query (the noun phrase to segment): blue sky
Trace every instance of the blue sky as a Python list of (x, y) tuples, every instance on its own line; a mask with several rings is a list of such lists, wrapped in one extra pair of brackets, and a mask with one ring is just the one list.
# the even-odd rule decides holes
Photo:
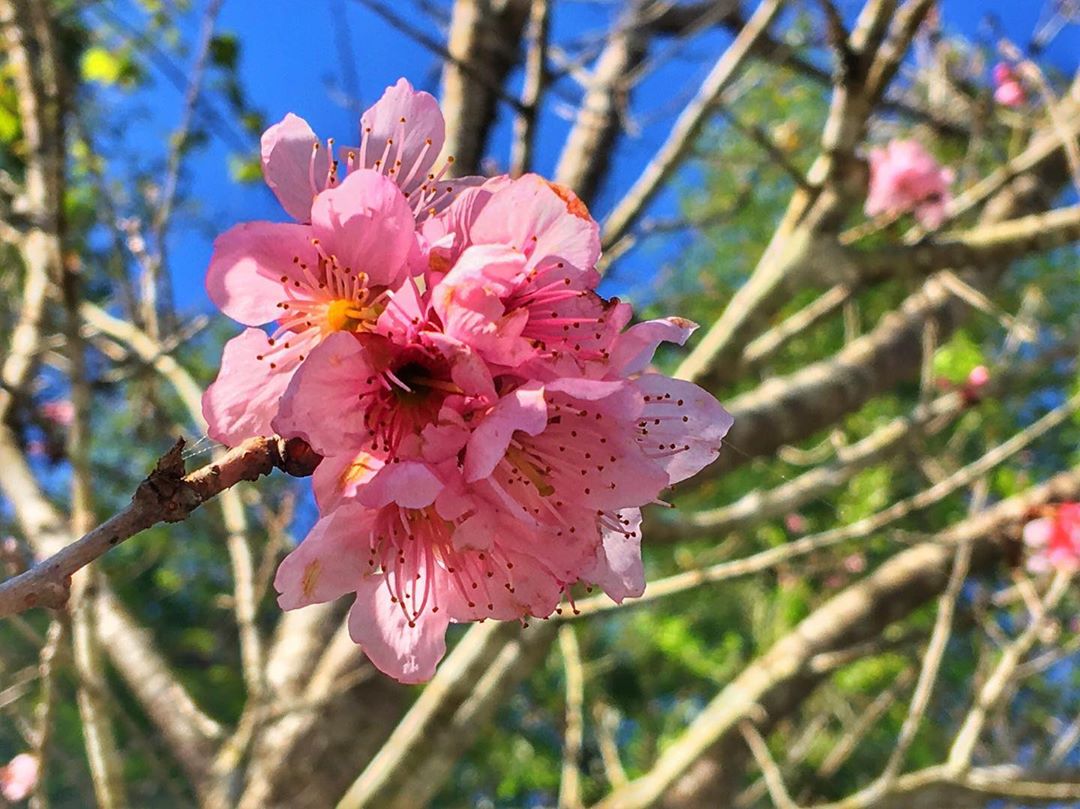
[[(251, 103), (272, 123), (290, 111), (304, 116), (322, 137), (333, 136), (340, 142), (352, 140), (357, 127), (357, 110), (346, 105), (343, 93), (353, 82), (364, 107), (375, 101), (385, 87), (404, 75), (418, 87), (438, 93), (438, 58), (355, 0), (225, 0), (217, 30), (236, 34), (241, 42), (240, 76)], [(284, 218), (273, 197), (260, 185), (238, 185), (230, 180), (226, 165), (235, 147), (215, 138), (190, 159), (182, 187), (197, 204), (197, 212), (180, 215), (169, 246), (177, 303), (183, 311), (205, 311), (211, 308), (201, 285), (213, 235), (241, 220)], [(615, 156), (613, 175), (592, 208), (600, 217), (633, 181), (665, 135), (682, 105), (730, 39), (725, 32), (712, 31), (698, 37), (685, 51), (666, 60), (639, 86), (634, 103), (639, 131), (624, 139)], [(182, 105), (182, 93), (156, 72), (149, 89), (133, 100), (114, 90), (103, 95), (105, 119), (141, 105), (144, 115), (133, 117), (123, 136), (134, 155), (160, 158), (169, 135), (177, 126)], [(1024, 44), (1043, 14), (1043, 2), (1012, 0), (943, 0), (942, 11), (945, 27), (986, 43), (1004, 35)], [(555, 0), (552, 21), (554, 40), (588, 41), (600, 34), (620, 7), (620, 3), (591, 0)], [(567, 81), (564, 94), (546, 111), (539, 126), (535, 170), (551, 175), (569, 125), (571, 86)], [(1059, 68), (1072, 73), (1080, 59), (1080, 26), (1073, 25), (1058, 35), (1043, 58)], [(511, 121), (504, 107), (489, 151), (499, 165), (505, 165)], [(411, 22), (441, 41), (443, 33), (410, 3), (391, 3)], [(623, 277), (633, 278), (664, 257), (663, 251), (644, 250), (635, 255)], [(651, 213), (671, 213), (677, 202), (671, 192), (656, 202)], [(122, 1), (115, 12), (131, 21), (137, 19), (130, 5)], [(852, 15), (862, 4), (845, 0), (840, 6)], [(192, 36), (200, 14), (194, 12), (187, 35)], [(200, 13), (206, 2), (194, 0), (195, 11)]]

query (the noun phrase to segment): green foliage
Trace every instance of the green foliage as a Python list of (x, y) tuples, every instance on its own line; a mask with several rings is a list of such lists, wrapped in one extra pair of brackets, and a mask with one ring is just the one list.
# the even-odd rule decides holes
[(129, 89), (133, 87), (140, 77), (140, 71), (132, 56), (132, 52), (127, 48), (116, 50), (96, 45), (84, 51), (81, 58), (80, 67), (81, 77), (86, 81), (108, 86), (118, 86)]

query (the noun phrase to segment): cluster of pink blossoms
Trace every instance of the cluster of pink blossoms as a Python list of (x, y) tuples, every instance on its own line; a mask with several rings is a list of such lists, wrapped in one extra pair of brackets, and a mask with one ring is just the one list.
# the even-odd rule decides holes
[(952, 170), (941, 166), (917, 140), (893, 140), (884, 147), (872, 149), (869, 156), (870, 176), (865, 212), (870, 217), (882, 215), (897, 216), (910, 212), (923, 227), (930, 230), (938, 228), (943, 222), (952, 198), (950, 188), (955, 178)]
[(445, 180), (435, 165), (445, 132), (436, 100), (401, 80), (361, 117), (361, 144), (334, 152), (300, 119), (290, 115), (263, 135), (264, 176), (296, 224), (246, 223), (218, 238), (206, 281), (210, 295), (225, 314), (251, 327), (226, 345), (219, 376), (203, 398), (211, 437), (230, 445), (257, 434), (300, 437), (324, 458), (312, 478), (321, 519), (279, 568), (275, 583), (282, 607), (290, 609), (355, 593), (349, 631), (379, 669), (404, 682), (426, 681), (444, 653), (447, 623), (550, 616), (577, 581), (598, 585), (616, 602), (643, 592), (639, 509), (716, 458), (732, 418), (711, 395), (693, 384), (646, 371), (659, 342), (684, 342), (695, 326), (677, 317), (629, 325), (630, 307), (598, 296), (599, 226), (575, 194), (535, 176)]
[(1028, 548), (1027, 568), (1036, 574), (1053, 570), (1080, 570), (1080, 503), (1067, 502), (1054, 506), (1048, 515), (1029, 521), (1025, 526), (1023, 532), (1024, 541)]

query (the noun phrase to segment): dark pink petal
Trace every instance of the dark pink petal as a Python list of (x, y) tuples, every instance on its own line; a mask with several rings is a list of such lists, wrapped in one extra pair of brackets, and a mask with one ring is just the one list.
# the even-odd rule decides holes
[(277, 304), (287, 299), (283, 284), (303, 277), (294, 257), (310, 264), (316, 263), (313, 247), (310, 243), (311, 229), (303, 225), (262, 222), (248, 222), (231, 228), (216, 239), (206, 278), (206, 287), (211, 300), (224, 314), (245, 325), (261, 325), (277, 319), (282, 313)]
[(251, 328), (225, 343), (218, 378), (207, 388), (202, 401), (202, 410), (208, 426), (208, 434), (211, 438), (228, 446), (234, 446), (251, 437), (272, 435), (276, 432), (271, 423), (278, 411), (279, 405), (292, 377), (292, 370), (271, 369), (268, 361), (258, 359), (268, 348), (268, 337), (262, 330)]
[(646, 453), (657, 460), (667, 472), (670, 484), (674, 484), (695, 474), (718, 457), (723, 438), (733, 424), (733, 418), (711, 394), (692, 383), (656, 374), (644, 374), (632, 383), (643, 394), (644, 404), (639, 421), (645, 434), (639, 436), (639, 442)]
[(659, 344), (663, 342), (671, 342), (681, 346), (697, 328), (697, 324), (678, 316), (644, 322), (634, 325), (616, 339), (611, 350), (611, 365), (614, 370), (624, 374), (639, 373), (648, 367)]
[(352, 504), (344, 504), (317, 522), (308, 535), (280, 564), (275, 577), (274, 585), (279, 594), (278, 603), (285, 610), (331, 601), (357, 589), (368, 569), (369, 553), (368, 539), (373, 525), (374, 512)]
[(411, 210), (400, 190), (390, 179), (371, 171), (361, 170), (352, 173), (336, 186), (319, 194), (312, 208), (312, 228), (323, 249), (343, 267), (354, 273), (365, 272), (369, 278), (369, 285), (396, 287), (407, 273), (409, 257), (415, 243), (414, 219)]
[(645, 580), (640, 547), (641, 541), (641, 516), (640, 509), (623, 509), (618, 514), (621, 530), (605, 527), (603, 531), (602, 547), (593, 566), (582, 573), (582, 579), (597, 585), (616, 603), (620, 603), (626, 598), (640, 597), (645, 589)]
[(546, 429), (548, 413), (543, 387), (535, 383), (530, 383), (501, 398), (474, 431), (467, 447), (464, 466), (465, 479), (470, 482), (488, 477), (505, 454), (516, 430), (534, 436)]
[(414, 620), (409, 620), (400, 605), (392, 601), (391, 591), (395, 583), (386, 581), (385, 576), (368, 575), (359, 582), (356, 601), (349, 612), (348, 625), (351, 638), (360, 645), (367, 656), (379, 670), (403, 683), (413, 684), (427, 681), (434, 675), (436, 666), (446, 652), (445, 634), (449, 621), (448, 609), (434, 614), (429, 608)]
[(365, 410), (359, 395), (379, 388), (379, 381), (358, 338), (350, 332), (341, 331), (330, 335), (311, 351), (299, 368), (282, 400), (277, 417), (273, 421), (274, 430), (283, 436), (304, 438), (319, 454), (327, 455), (341, 452), (343, 448), (362, 446), (367, 441), (368, 431), (363, 419)]
[(320, 144), (315, 134), (305, 120), (289, 112), (281, 121), (267, 129), (261, 140), (261, 154), (264, 178), (285, 210), (296, 220), (303, 223), (310, 222), (312, 202), (316, 194), (326, 186), (329, 173), (331, 156), (328, 149)]

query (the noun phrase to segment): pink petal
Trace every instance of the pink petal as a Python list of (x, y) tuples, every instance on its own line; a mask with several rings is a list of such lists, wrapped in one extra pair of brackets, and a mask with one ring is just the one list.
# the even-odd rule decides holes
[(360, 645), (367, 656), (379, 670), (403, 683), (411, 684), (425, 682), (434, 675), (437, 664), (446, 652), (445, 634), (449, 621), (447, 609), (435, 614), (428, 608), (412, 623), (406, 616), (401, 605), (391, 602), (391, 588), (394, 583), (385, 581), (384, 576), (368, 576), (362, 579), (357, 590), (357, 598), (349, 613), (348, 624), (351, 638)]
[(723, 438), (733, 424), (733, 418), (710, 393), (692, 383), (656, 374), (644, 374), (633, 383), (644, 396), (645, 402), (640, 418), (648, 434), (638, 438), (646, 452), (655, 451), (672, 484), (691, 477), (718, 457)]
[(280, 564), (275, 577), (274, 585), (279, 594), (278, 602), (282, 609), (290, 610), (316, 603), (328, 602), (353, 591), (360, 585), (369, 566), (369, 537), (376, 512), (351, 504), (344, 504), (317, 522), (308, 535)]
[(608, 596), (617, 603), (621, 603), (624, 599), (640, 597), (645, 589), (645, 579), (640, 547), (641, 541), (641, 511), (635, 508), (621, 510), (618, 515), (624, 526), (624, 531), (615, 531), (605, 527), (603, 531), (602, 548), (591, 568), (582, 573), (582, 579), (601, 587)]
[(265, 332), (254, 328), (249, 328), (225, 344), (218, 378), (207, 388), (202, 401), (202, 410), (208, 426), (208, 434), (211, 438), (228, 446), (234, 446), (251, 437), (274, 435), (276, 431), (271, 424), (293, 374), (291, 369), (271, 369), (268, 361), (256, 359), (268, 350), (268, 338)]
[(496, 192), (477, 215), (469, 234), (472, 244), (502, 244), (517, 248), (529, 255), (529, 266), (550, 265), (560, 260), (584, 272), (593, 268), (600, 256), (599, 227), (581, 203), (566, 190), (556, 188), (537, 175), (526, 175), (515, 180)]
[(407, 343), (415, 338), (417, 333), (427, 324), (429, 304), (417, 285), (415, 279), (407, 279), (399, 288), (390, 293), (385, 309), (378, 319), (377, 332), (387, 337), (396, 338), (399, 343)]
[(312, 477), (312, 485), (320, 512), (325, 515), (329, 513), (345, 500), (356, 498), (357, 490), (370, 481), (383, 466), (382, 460), (365, 451), (357, 451), (326, 455), (317, 467)]
[(500, 399), (474, 431), (467, 447), (464, 466), (465, 479), (470, 482), (488, 477), (505, 454), (515, 431), (520, 431), (530, 435), (536, 435), (546, 429), (548, 412), (543, 387), (536, 383), (529, 383)]
[(281, 435), (304, 438), (319, 454), (327, 455), (341, 452), (343, 447), (358, 447), (367, 442), (367, 428), (363, 419), (365, 408), (359, 398), (361, 394), (378, 388), (378, 383), (359, 339), (350, 332), (341, 331), (330, 335), (312, 350), (300, 366), (282, 400), (277, 417), (273, 421), (273, 427)]
[(413, 214), (399, 188), (389, 179), (368, 169), (353, 172), (338, 185), (319, 194), (312, 208), (312, 228), (326, 252), (334, 256), (342, 267), (367, 274), (371, 284), (396, 287), (407, 273), (408, 261), (416, 239)]
[(491, 370), (485, 362), (468, 345), (442, 334), (427, 331), (424, 336), (425, 341), (438, 350), (451, 364), (451, 379), (466, 395), (476, 397), (481, 400), (494, 401), (497, 397)]
[(263, 171), (266, 181), (286, 211), (296, 220), (303, 223), (310, 222), (312, 202), (316, 194), (326, 186), (330, 165), (331, 156), (327, 148), (321, 146), (314, 132), (305, 120), (289, 112), (281, 121), (267, 129), (261, 140), (261, 152)]
[(441, 480), (435, 475), (427, 464), (415, 461), (401, 461), (383, 466), (367, 483), (357, 489), (358, 500), (364, 505), (373, 508), (379, 508), (394, 503), (404, 508), (413, 509), (423, 508), (433, 503), (443, 487)]
[(469, 346), (490, 362), (499, 365), (515, 367), (536, 354), (535, 349), (522, 335), (530, 314), (522, 308), (507, 313), (502, 298), (510, 295), (525, 266), (525, 260), (522, 255), (501, 245), (484, 245), (467, 248), (449, 273), (431, 290), (432, 305), (442, 324), (445, 334)]
[(242, 324), (255, 326), (273, 321), (282, 314), (277, 304), (287, 299), (284, 283), (302, 278), (300, 269), (293, 259), (299, 256), (301, 261), (314, 265), (316, 261), (310, 239), (312, 232), (308, 226), (263, 222), (247, 222), (231, 228), (216, 239), (206, 278), (206, 287), (211, 300), (223, 313)]
[[(431, 168), (442, 149), (445, 136), (445, 125), (437, 100), (427, 92), (416, 91), (408, 81), (401, 77), (395, 85), (388, 87), (381, 98), (360, 117), (361, 137), (367, 141), (360, 165), (364, 168), (377, 168), (381, 171), (394, 170), (394, 178), (407, 194), (426, 181)], [(361, 157), (357, 149), (357, 161)]]
[(641, 372), (651, 363), (653, 355), (661, 342), (671, 342), (682, 346), (692, 333), (698, 328), (697, 324), (680, 317), (669, 317), (661, 319), (642, 322), (631, 327), (616, 339), (611, 351), (611, 362), (612, 368), (624, 374), (631, 374)]

